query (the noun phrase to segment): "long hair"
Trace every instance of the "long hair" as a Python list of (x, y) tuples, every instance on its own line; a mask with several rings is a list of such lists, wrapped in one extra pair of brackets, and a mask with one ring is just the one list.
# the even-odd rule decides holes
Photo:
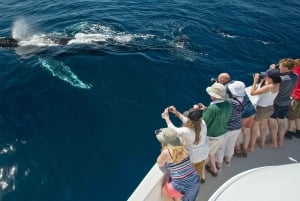
[(272, 80), (274, 84), (281, 83), (281, 77), (270, 77)]
[(293, 59), (289, 58), (283, 58), (285, 59), (281, 59), (279, 62), (279, 64), (281, 64), (286, 67), (290, 70), (292, 70), (293, 69), (295, 65), (295, 61)]
[(190, 129), (194, 129), (195, 135), (195, 139), (194, 143), (195, 145), (199, 144), (200, 140), (201, 140), (201, 136), (200, 134), (201, 130), (201, 126), (202, 118), (198, 119), (200, 120), (194, 121), (188, 120), (184, 126), (190, 128)]
[(295, 59), (295, 67), (300, 65), (300, 59)]
[(171, 157), (173, 160), (175, 164), (179, 163), (185, 159), (188, 155), (188, 151), (186, 149), (183, 145), (179, 146), (168, 146), (168, 149), (171, 150)]

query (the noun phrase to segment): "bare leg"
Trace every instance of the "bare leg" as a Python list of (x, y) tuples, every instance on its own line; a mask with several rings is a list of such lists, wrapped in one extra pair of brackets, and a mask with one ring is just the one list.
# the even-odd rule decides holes
[(251, 133), (250, 146), (249, 151), (252, 152), (254, 151), (254, 149), (256, 142), (257, 136), (257, 132), (259, 125), (260, 122), (258, 121), (254, 121), (251, 128)]
[(213, 172), (217, 172), (216, 163), (215, 158), (215, 154), (209, 154), (209, 159), (211, 167), (211, 169)]
[(267, 128), (266, 128), (268, 121), (268, 119), (263, 119), (262, 121), (261, 119), (260, 128), (260, 132), (261, 140), (260, 144), (261, 148), (264, 148), (265, 146), (266, 137), (267, 133), (265, 132), (267, 132)]
[(276, 120), (272, 118), (269, 118), (268, 123), (271, 135), (271, 137), (272, 141), (270, 146), (274, 148), (277, 148), (277, 131), (276, 124)]
[(283, 141), (285, 133), (285, 128), (284, 119), (277, 119), (278, 125), (279, 138), (279, 142), (278, 143), (279, 147), (282, 147), (283, 143)]
[(293, 132), (295, 128), (296, 121), (294, 120), (292, 120), (288, 119), (288, 126), (287, 130)]
[(228, 163), (230, 163), (232, 158), (231, 156), (225, 156), (224, 160)]
[(204, 169), (205, 165), (205, 161), (203, 166), (202, 167), (202, 171), (201, 169), (202, 173), (202, 179), (205, 180), (206, 180), (205, 171), (205, 167)]
[(243, 136), (243, 150), (246, 151), (248, 150), (248, 148), (250, 140), (250, 128), (242, 128)]
[(299, 130), (300, 130), (300, 118), (297, 118), (296, 121), (296, 129)]

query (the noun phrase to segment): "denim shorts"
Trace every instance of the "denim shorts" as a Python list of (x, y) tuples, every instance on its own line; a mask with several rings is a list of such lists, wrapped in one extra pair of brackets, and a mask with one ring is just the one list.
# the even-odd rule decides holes
[(285, 118), (289, 108), (289, 105), (285, 106), (282, 106), (274, 105), (274, 112), (271, 116), (271, 118), (275, 119), (280, 118), (278, 119), (283, 119)]

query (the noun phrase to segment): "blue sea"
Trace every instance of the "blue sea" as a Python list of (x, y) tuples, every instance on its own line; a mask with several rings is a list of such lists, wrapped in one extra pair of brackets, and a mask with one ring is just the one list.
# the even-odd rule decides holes
[[(161, 148), (154, 135), (154, 130), (166, 126), (160, 115), (166, 106), (174, 105), (182, 112), (199, 101), (209, 105), (209, 97), (205, 91), (206, 86), (211, 85), (211, 78), (222, 72), (230, 72), (232, 79), (244, 81), (249, 86), (252, 81), (252, 74), (266, 70), (270, 64), (278, 62), (282, 58), (299, 58), (300, 30), (300, 0), (211, 0), (207, 1), (191, 0), (175, 0), (171, 1), (145, 0), (71, 0), (60, 1), (56, 0), (12, 0), (1, 1), (0, 14), (0, 37), (12, 37), (19, 40), (19, 48), (0, 50), (0, 201), (122, 201), (128, 198), (155, 162)], [(67, 45), (58, 45), (50, 38), (72, 37)]]

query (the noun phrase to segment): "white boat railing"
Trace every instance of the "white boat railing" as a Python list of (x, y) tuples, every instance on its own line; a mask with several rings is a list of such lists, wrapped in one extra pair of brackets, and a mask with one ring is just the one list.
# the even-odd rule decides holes
[(139, 185), (131, 195), (128, 200), (129, 201), (161, 201), (163, 200), (162, 193), (162, 186), (165, 178), (166, 172), (167, 172), (165, 168), (161, 168), (156, 164), (154, 164), (150, 171), (148, 173), (144, 178)]
[[(128, 200), (129, 201), (161, 201), (163, 200), (162, 191), (162, 185), (164, 181), (166, 173), (166, 169), (160, 168), (159, 168), (157, 164), (154, 164), (154, 165), (139, 185), (131, 195)], [(251, 86), (246, 88), (246, 90), (245, 90), (249, 97), (252, 103), (255, 105), (257, 100), (257, 96), (251, 96), (250, 93)], [(260, 135), (258, 130), (258, 136)]]

